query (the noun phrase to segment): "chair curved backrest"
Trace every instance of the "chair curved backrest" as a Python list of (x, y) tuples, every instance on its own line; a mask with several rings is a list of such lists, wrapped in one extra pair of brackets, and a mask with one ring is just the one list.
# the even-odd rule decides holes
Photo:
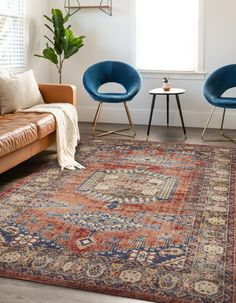
[(213, 102), (216, 100), (220, 101), (219, 100), (219, 99), (223, 94), (226, 91), (231, 88), (236, 87), (236, 64), (232, 64), (221, 67), (210, 74), (206, 81), (205, 81), (203, 89), (203, 93), (208, 102), (215, 106), (220, 105), (218, 106), (223, 107), (223, 105), (219, 102)]
[[(130, 65), (126, 63), (118, 61), (103, 61), (95, 64), (89, 67), (85, 72), (83, 78), (83, 83), (85, 88), (89, 94), (94, 100), (99, 101), (103, 101), (102, 98), (106, 95), (98, 92), (99, 88), (104, 84), (108, 83), (113, 82), (120, 84), (125, 88), (126, 92), (127, 93), (121, 94), (119, 101), (122, 102), (131, 100), (139, 92), (141, 85), (141, 77), (138, 71)], [(112, 102), (112, 94), (110, 94), (110, 99), (106, 98), (103, 102)]]

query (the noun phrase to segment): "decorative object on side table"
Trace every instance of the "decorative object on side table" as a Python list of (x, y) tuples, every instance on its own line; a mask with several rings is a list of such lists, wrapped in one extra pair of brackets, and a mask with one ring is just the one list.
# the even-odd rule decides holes
[(51, 18), (45, 15), (46, 20), (52, 23), (53, 28), (46, 24), (45, 25), (53, 34), (53, 40), (48, 37), (49, 36), (43, 35), (49, 42), (46, 43), (46, 47), (43, 51), (43, 55), (34, 54), (35, 56), (43, 58), (48, 60), (55, 64), (58, 70), (59, 76), (59, 84), (62, 80), (62, 70), (64, 61), (79, 51), (80, 48), (84, 45), (83, 41), (86, 36), (75, 37), (71, 29), (71, 24), (65, 27), (65, 23), (70, 19), (70, 15), (63, 16), (63, 13), (58, 9), (52, 9), (51, 12), (52, 15)]
[(162, 87), (164, 91), (169, 91), (171, 88), (171, 84), (169, 78), (165, 76), (165, 77), (162, 78), (163, 82)]

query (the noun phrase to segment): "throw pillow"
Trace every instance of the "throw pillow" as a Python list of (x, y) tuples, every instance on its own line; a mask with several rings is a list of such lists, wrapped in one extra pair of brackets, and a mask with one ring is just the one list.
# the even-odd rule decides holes
[(43, 99), (40, 92), (32, 70), (30, 70), (20, 74), (10, 75), (11, 74), (5, 75), (0, 75), (0, 102), (1, 114), (9, 113), (17, 110), (22, 109), (28, 108), (34, 105), (44, 103)]

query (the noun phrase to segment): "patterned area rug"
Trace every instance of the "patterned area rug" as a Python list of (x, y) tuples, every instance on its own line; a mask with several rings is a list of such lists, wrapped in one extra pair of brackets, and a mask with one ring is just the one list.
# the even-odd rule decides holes
[(152, 301), (160, 303), (173, 302), (235, 302), (235, 223), (235, 191), (236, 153), (235, 149), (195, 145), (150, 143), (134, 141), (91, 140), (79, 146), (77, 155), (78, 161), (86, 166), (85, 171), (60, 171), (54, 161), (42, 169), (19, 182), (15, 187), (0, 194), (0, 276), (27, 280)]

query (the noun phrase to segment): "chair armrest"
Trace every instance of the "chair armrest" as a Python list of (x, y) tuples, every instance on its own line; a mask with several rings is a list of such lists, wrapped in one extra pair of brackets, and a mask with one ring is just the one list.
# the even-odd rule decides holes
[(76, 88), (74, 85), (62, 84), (38, 84), (39, 88), (45, 103), (61, 103), (59, 102), (65, 103), (69, 103), (73, 105), (76, 105)]

